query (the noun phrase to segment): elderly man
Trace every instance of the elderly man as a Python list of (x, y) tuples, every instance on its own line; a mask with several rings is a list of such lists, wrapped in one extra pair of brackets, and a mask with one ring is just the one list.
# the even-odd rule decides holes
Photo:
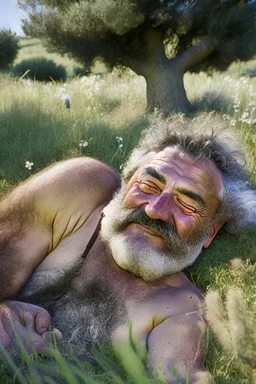
[(123, 171), (122, 185), (119, 191), (119, 178), (109, 167), (94, 159), (81, 157), (60, 162), (40, 172), (20, 185), (1, 202), (1, 228), (0, 291), (2, 299), (9, 299), (0, 305), (1, 324), (0, 337), (5, 348), (13, 348), (13, 339), (10, 324), (11, 320), (18, 331), (25, 346), (29, 349), (26, 326), (30, 326), (32, 342), (37, 351), (41, 351), (48, 336), (50, 324), (54, 325), (57, 340), (63, 339), (59, 345), (72, 347), (82, 357), (90, 355), (90, 348), (112, 342), (124, 342), (128, 336), (128, 323), (132, 323), (132, 332), (147, 349), (148, 367), (157, 373), (164, 374), (169, 383), (176, 383), (173, 366), (181, 379), (190, 378), (194, 383), (199, 380), (203, 357), (203, 343), (199, 323), (202, 319), (197, 307), (202, 299), (201, 294), (181, 271), (196, 259), (203, 247), (208, 247), (223, 224), (231, 226), (241, 226), (236, 217), (243, 218), (243, 224), (251, 218), (245, 214), (251, 191), (246, 183), (243, 171), (232, 150), (224, 143), (222, 138), (205, 132), (211, 121), (200, 118), (190, 121), (180, 117), (152, 126), (132, 153)]

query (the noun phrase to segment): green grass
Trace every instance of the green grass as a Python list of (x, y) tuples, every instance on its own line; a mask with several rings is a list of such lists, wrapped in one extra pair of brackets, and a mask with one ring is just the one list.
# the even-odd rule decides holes
[[(99, 77), (92, 77), (77, 79), (65, 84), (48, 83), (42, 84), (27, 80), (16, 81), (4, 76), (0, 79), (1, 88), (0, 111), (1, 116), (0, 125), (0, 176), (11, 184), (28, 177), (28, 171), (25, 167), (25, 161), (32, 161), (34, 165), (33, 172), (38, 170), (52, 162), (66, 157), (84, 155), (82, 154), (92, 155), (107, 162), (117, 171), (136, 142), (141, 130), (147, 126), (148, 118), (144, 114), (144, 106), (143, 102), (138, 103), (138, 96), (133, 98), (130, 90), (137, 88), (137, 79), (133, 77), (124, 81), (110, 75), (103, 79)], [(63, 98), (67, 93), (71, 99), (71, 109), (66, 109)], [(123, 136), (123, 148), (119, 148), (116, 136)], [(85, 147), (78, 146), (81, 140), (88, 141), (89, 145)], [(111, 82), (115, 79), (116, 83)]]
[[(139, 138), (141, 131), (149, 125), (150, 119), (145, 113), (145, 81), (129, 72), (122, 78), (115, 72), (102, 77), (94, 76), (77, 78), (63, 83), (37, 83), (26, 79), (15, 80), (4, 74), (0, 76), (0, 194), (6, 193), (10, 187), (51, 163), (64, 158), (83, 155), (93, 156), (106, 162), (118, 172), (120, 168)], [(214, 73), (211, 77), (204, 74), (186, 74), (185, 84), (189, 97), (202, 110), (217, 110), (234, 126), (234, 132), (238, 132), (248, 155), (247, 169), (252, 174), (252, 183), (256, 187), (256, 133), (255, 129), (256, 115), (256, 79), (239, 75), (245, 66), (239, 65), (222, 74)], [(187, 272), (195, 283), (204, 291), (214, 290), (219, 292), (225, 306), (227, 290), (231, 286), (237, 286), (243, 290), (249, 315), (256, 319), (254, 306), (256, 294), (256, 230), (237, 236), (233, 236), (223, 232), (217, 237), (209, 249), (204, 252)], [(23, 358), (23, 362), (15, 366), (2, 355), (0, 367), (5, 383), (19, 382), (34, 383), (55, 383), (56, 375), (62, 371), (62, 383), (131, 383), (135, 381), (129, 361), (141, 368), (141, 359), (131, 351), (126, 355), (127, 363), (123, 369), (121, 363), (105, 354), (98, 355), (100, 362), (98, 371), (81, 362), (66, 361), (53, 349), (44, 358), (30, 357)], [(239, 359), (234, 351), (224, 351), (211, 331), (207, 333), (208, 346), (205, 366), (214, 376), (216, 384), (253, 384), (252, 370)], [(56, 59), (56, 63), (64, 65), (64, 59), (47, 55), (38, 41), (29, 42), (36, 45), (26, 46), (27, 41), (21, 41), (22, 47), (17, 62), (29, 57), (42, 56)], [(235, 258), (241, 260), (242, 265), (240, 273), (235, 272), (231, 262)], [(71, 109), (66, 109), (63, 98), (68, 94), (71, 100)], [(35, 163), (31, 171), (24, 167), (26, 160)], [(145, 374), (142, 382), (158, 382)], [(65, 65), (71, 73), (74, 62), (69, 61)], [(123, 148), (119, 147), (117, 136), (123, 138)], [(83, 147), (78, 145), (86, 141), (88, 145)]]

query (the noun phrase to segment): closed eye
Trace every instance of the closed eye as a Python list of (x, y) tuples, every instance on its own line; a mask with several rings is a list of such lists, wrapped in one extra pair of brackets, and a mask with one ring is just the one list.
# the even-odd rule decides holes
[(161, 191), (159, 187), (155, 184), (151, 182), (147, 181), (138, 181), (139, 188), (145, 193), (149, 193), (147, 194), (154, 193), (160, 193)]
[(182, 200), (178, 198), (176, 198), (177, 201), (182, 208), (182, 210), (186, 213), (196, 213), (197, 211), (196, 207), (192, 206), (193, 205), (188, 204)]

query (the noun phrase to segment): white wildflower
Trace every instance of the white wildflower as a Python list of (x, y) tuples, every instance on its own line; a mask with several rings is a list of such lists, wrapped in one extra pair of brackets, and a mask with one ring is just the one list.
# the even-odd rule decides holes
[(29, 161), (26, 161), (25, 164), (25, 168), (29, 169), (27, 170), (32, 170), (32, 168), (34, 165), (34, 163)]
[(79, 145), (81, 147), (87, 147), (89, 145), (88, 141), (82, 140), (80, 140)]
[(121, 148), (123, 148), (123, 138), (118, 136), (116, 136), (116, 139), (118, 143), (118, 147)]

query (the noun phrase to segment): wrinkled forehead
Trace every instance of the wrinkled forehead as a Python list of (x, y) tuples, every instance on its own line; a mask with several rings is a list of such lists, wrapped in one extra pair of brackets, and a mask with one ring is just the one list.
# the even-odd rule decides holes
[(159, 151), (151, 151), (143, 163), (139, 168), (140, 170), (150, 165), (154, 166), (166, 175), (166, 177), (173, 171), (177, 174), (193, 184), (200, 186), (206, 190), (210, 196), (214, 195), (220, 199), (223, 195), (224, 188), (223, 184), (222, 175), (220, 171), (211, 159), (194, 159), (177, 146), (168, 146)]

